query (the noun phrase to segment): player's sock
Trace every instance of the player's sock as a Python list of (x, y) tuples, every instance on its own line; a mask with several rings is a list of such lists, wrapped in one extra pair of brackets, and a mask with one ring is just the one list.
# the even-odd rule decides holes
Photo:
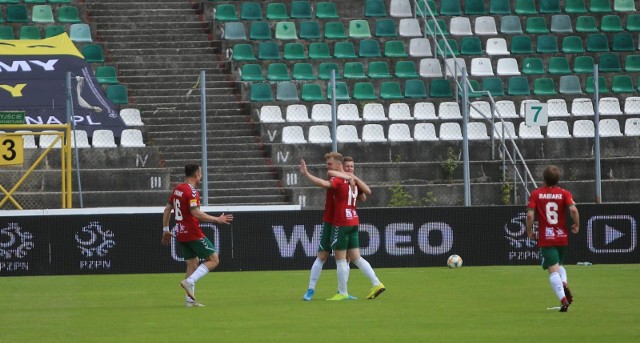
[[(190, 286), (190, 288), (191, 294), (195, 296), (195, 284), (194, 284)], [(194, 302), (194, 300), (193, 300), (187, 295), (186, 294), (185, 298), (187, 302)]]
[(196, 283), (199, 279), (205, 276), (209, 271), (208, 267), (204, 264), (200, 264), (198, 268), (186, 279), (188, 284), (192, 285)]
[(318, 280), (321, 274), (325, 261), (323, 261), (318, 258), (317, 257), (311, 268), (310, 275), (310, 277), (308, 289), (315, 289)]
[(563, 284), (560, 276), (558, 272), (552, 272), (549, 277), (550, 283), (552, 288), (558, 299), (562, 301), (564, 298), (565, 300), (565, 294)]
[(336, 260), (337, 269), (338, 287), (338, 291), (340, 295), (348, 295), (347, 280), (348, 282), (348, 273), (349, 267), (345, 258), (340, 260)]
[(364, 274), (369, 278), (371, 282), (374, 287), (380, 284), (381, 283), (377, 277), (373, 269), (369, 263), (364, 258), (360, 257), (359, 259), (354, 262), (354, 263), (362, 272)]
[(564, 284), (566, 285), (567, 283), (567, 275), (566, 270), (563, 266), (559, 266), (559, 268), (558, 272), (563, 283)]

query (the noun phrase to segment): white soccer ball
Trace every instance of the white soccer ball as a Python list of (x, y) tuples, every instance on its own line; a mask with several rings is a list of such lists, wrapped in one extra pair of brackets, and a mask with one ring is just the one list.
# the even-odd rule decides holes
[(463, 263), (463, 259), (458, 255), (454, 254), (454, 255), (449, 256), (447, 260), (447, 266), (450, 268), (458, 268), (462, 267)]

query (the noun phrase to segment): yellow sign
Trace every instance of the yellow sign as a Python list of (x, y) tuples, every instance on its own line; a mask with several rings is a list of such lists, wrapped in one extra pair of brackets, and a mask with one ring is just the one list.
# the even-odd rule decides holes
[(23, 164), (24, 158), (23, 141), (22, 136), (18, 135), (13, 136), (5, 135), (0, 135), (0, 166), (5, 165), (14, 165)]

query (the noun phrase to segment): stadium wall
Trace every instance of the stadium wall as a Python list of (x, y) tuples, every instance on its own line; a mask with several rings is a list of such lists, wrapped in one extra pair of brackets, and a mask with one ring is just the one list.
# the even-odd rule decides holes
[[(149, 208), (110, 208), (75, 210), (3, 211), (0, 220), (0, 276), (143, 273), (185, 272), (174, 241), (169, 248), (161, 245), (162, 207)], [(525, 212), (523, 206), (497, 206), (493, 207), (405, 208), (376, 208), (360, 210), (361, 253), (377, 268), (444, 266), (447, 256), (454, 253), (462, 256), (466, 266), (495, 265), (533, 265), (539, 263), (538, 252), (533, 242), (527, 239), (524, 226)], [(267, 270), (297, 270), (309, 268), (314, 260), (321, 227), (321, 211), (303, 211), (296, 206), (274, 207), (205, 207), (205, 211), (216, 214), (222, 212), (234, 214), (234, 224), (226, 226), (204, 224), (204, 230), (217, 247), (221, 260), (219, 271)], [(579, 205), (581, 216), (581, 232), (570, 237), (570, 253), (566, 264), (588, 261), (592, 263), (640, 263), (640, 250), (637, 245), (638, 204), (606, 204), (602, 205)]]

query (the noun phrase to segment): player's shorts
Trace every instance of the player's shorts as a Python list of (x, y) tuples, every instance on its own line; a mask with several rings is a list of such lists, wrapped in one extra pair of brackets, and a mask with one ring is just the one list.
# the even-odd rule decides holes
[(206, 259), (213, 255), (216, 251), (213, 244), (207, 237), (204, 238), (186, 242), (178, 242), (182, 256), (186, 260), (188, 260), (197, 257), (201, 259)]
[(544, 270), (548, 269), (548, 267), (558, 264), (562, 265), (563, 264), (568, 251), (568, 246), (553, 246), (551, 247), (541, 247), (540, 249), (541, 261), (541, 265)]
[(318, 248), (318, 252), (329, 252), (329, 254), (332, 250), (331, 245), (331, 238), (333, 225), (331, 223), (323, 222), (320, 242)]
[(359, 248), (359, 239), (358, 226), (333, 226), (331, 238), (331, 248), (334, 250), (345, 250)]

